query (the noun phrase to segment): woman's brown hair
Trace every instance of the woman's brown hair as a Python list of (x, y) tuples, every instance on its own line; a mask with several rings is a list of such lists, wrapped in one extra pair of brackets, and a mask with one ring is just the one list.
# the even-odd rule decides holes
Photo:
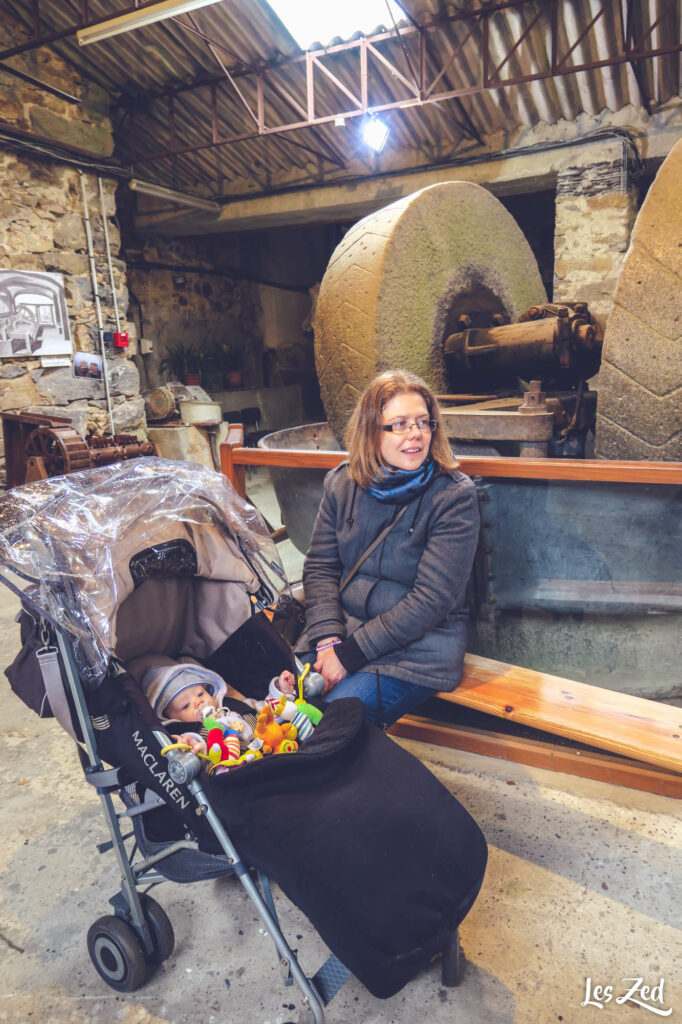
[(363, 487), (367, 487), (381, 476), (384, 468), (379, 456), (383, 410), (388, 402), (398, 395), (409, 393), (419, 394), (426, 404), (429, 419), (438, 420), (438, 426), (431, 436), (430, 453), (440, 472), (448, 472), (458, 465), (452, 454), (449, 443), (441, 427), (438, 404), (434, 395), (424, 381), (416, 375), (402, 370), (384, 371), (372, 381), (360, 398), (349, 421), (346, 433), (346, 445), (349, 452), (349, 470), (351, 478)]

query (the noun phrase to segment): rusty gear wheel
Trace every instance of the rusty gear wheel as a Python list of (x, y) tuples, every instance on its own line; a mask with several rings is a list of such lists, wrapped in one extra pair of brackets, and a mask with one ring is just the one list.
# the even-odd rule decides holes
[(90, 451), (85, 441), (77, 431), (69, 427), (55, 427), (39, 426), (26, 437), (24, 448), (26, 457), (36, 456), (42, 459), (49, 477), (57, 476), (91, 467)]

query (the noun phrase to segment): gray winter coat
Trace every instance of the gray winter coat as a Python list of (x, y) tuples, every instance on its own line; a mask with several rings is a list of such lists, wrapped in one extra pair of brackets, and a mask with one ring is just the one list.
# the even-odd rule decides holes
[(411, 500), (406, 512), (384, 540), (364, 562), (341, 596), (338, 589), (354, 564), (395, 514), (396, 506), (381, 503), (351, 480), (346, 462), (326, 475), (323, 495), (303, 570), (307, 625), (297, 649), (309, 650), (320, 638), (335, 635), (354, 640), (366, 660), (360, 670), (379, 671), (422, 686), (447, 690), (454, 688), (460, 680), (467, 636), (468, 613), (464, 601), (479, 532), (479, 517), (476, 491), (471, 479), (457, 471), (437, 475), (422, 496)]

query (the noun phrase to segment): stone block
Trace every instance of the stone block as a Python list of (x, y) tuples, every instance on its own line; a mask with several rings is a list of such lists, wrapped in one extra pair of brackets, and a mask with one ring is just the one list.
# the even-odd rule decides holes
[(134, 362), (124, 357), (116, 357), (107, 360), (110, 392), (130, 397), (139, 395), (140, 387), (139, 372)]
[(0, 412), (11, 411), (20, 411), (30, 405), (41, 406), (48, 403), (37, 387), (30, 373), (26, 373), (21, 376), (0, 381)]
[(69, 252), (57, 249), (45, 255), (44, 260), (46, 271), (61, 273), (68, 275), (79, 276), (87, 276), (89, 273), (89, 263), (88, 256), (84, 253)]
[(45, 368), (39, 381), (39, 386), (41, 394), (47, 403), (57, 406), (64, 406), (78, 400), (104, 397), (104, 386), (102, 382), (85, 378), (74, 377), (72, 367)]
[(67, 410), (62, 407), (45, 405), (35, 405), (26, 407), (25, 411), (30, 412), (36, 412), (51, 416), (69, 417), (72, 426), (82, 437), (86, 437), (87, 426), (89, 415), (87, 404), (84, 406), (70, 406)]
[(75, 251), (85, 250), (87, 244), (83, 216), (79, 213), (66, 213), (54, 223), (54, 245), (59, 248)]
[(114, 425), (116, 433), (142, 428), (146, 425), (144, 404), (144, 400), (139, 396), (129, 401), (124, 401), (121, 405), (117, 405), (113, 411)]

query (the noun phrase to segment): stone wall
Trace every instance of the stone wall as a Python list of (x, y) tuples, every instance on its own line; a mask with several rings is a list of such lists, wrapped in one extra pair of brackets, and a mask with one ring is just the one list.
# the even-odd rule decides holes
[[(203, 349), (240, 337), (248, 347), (244, 361), (244, 387), (255, 387), (300, 384), (304, 399), (304, 417), (309, 420), (323, 416), (313, 358), (312, 316), (318, 285), (327, 263), (338, 230), (323, 226), (311, 228), (282, 228), (202, 238), (188, 237), (180, 239), (157, 235), (144, 235), (135, 231), (129, 196), (120, 188), (118, 198), (130, 294), (130, 317), (135, 319), (139, 335), (152, 340), (152, 352), (136, 358), (143, 384), (152, 387), (164, 382), (158, 368), (169, 345), (195, 343)], [(222, 390), (223, 385), (214, 372), (203, 374), (202, 385), (211, 392)]]
[(558, 170), (556, 188), (555, 254), (554, 274), (554, 301), (585, 300), (594, 314), (608, 315), (637, 210), (637, 190), (630, 181), (620, 159), (607, 158), (579, 166), (564, 166)]
[[(77, 351), (101, 351), (88, 257), (79, 167), (36, 155), (18, 139), (16, 143), (0, 144), (0, 268), (55, 272), (63, 275), (72, 340)], [(3, 120), (19, 130), (54, 140), (58, 144), (89, 150), (96, 158), (111, 155), (113, 145), (106, 93), (79, 78), (72, 68), (45, 47), (23, 58), (15, 58), (12, 64), (40, 81), (50, 83), (74, 95), (80, 102), (73, 105), (0, 70)], [(0, 412), (41, 410), (72, 418), (75, 428), (84, 435), (107, 432), (109, 425), (103, 383), (74, 378), (72, 367), (42, 368), (38, 359), (3, 359), (0, 365)], [(145, 428), (144, 410), (136, 367), (127, 357), (112, 350), (107, 352), (115, 431), (133, 431)], [(92, 229), (97, 275), (105, 330), (115, 330), (110, 275), (106, 259), (97, 175), (88, 171), (89, 159), (82, 159)], [(115, 221), (115, 180), (102, 178), (104, 204), (113, 263), (113, 274), (122, 329), (135, 330), (126, 320), (128, 299), (125, 264), (118, 258), (120, 240)], [(0, 28), (0, 40), (21, 41), (22, 29), (5, 17)]]
[[(140, 335), (152, 342), (152, 351), (136, 359), (143, 385), (153, 387), (164, 381), (168, 374), (160, 374), (159, 367), (169, 346), (196, 344), (202, 351), (240, 339), (245, 347), (243, 362), (244, 383), (248, 386), (259, 386), (262, 382), (262, 315), (257, 285), (240, 279), (224, 267), (220, 244), (212, 239), (206, 245), (201, 239), (185, 238), (180, 240), (152, 236), (144, 238), (126, 232), (124, 227), (125, 249), (131, 302), (130, 314)], [(202, 374), (202, 384), (208, 391), (221, 390), (224, 385), (219, 373), (214, 369)]]

